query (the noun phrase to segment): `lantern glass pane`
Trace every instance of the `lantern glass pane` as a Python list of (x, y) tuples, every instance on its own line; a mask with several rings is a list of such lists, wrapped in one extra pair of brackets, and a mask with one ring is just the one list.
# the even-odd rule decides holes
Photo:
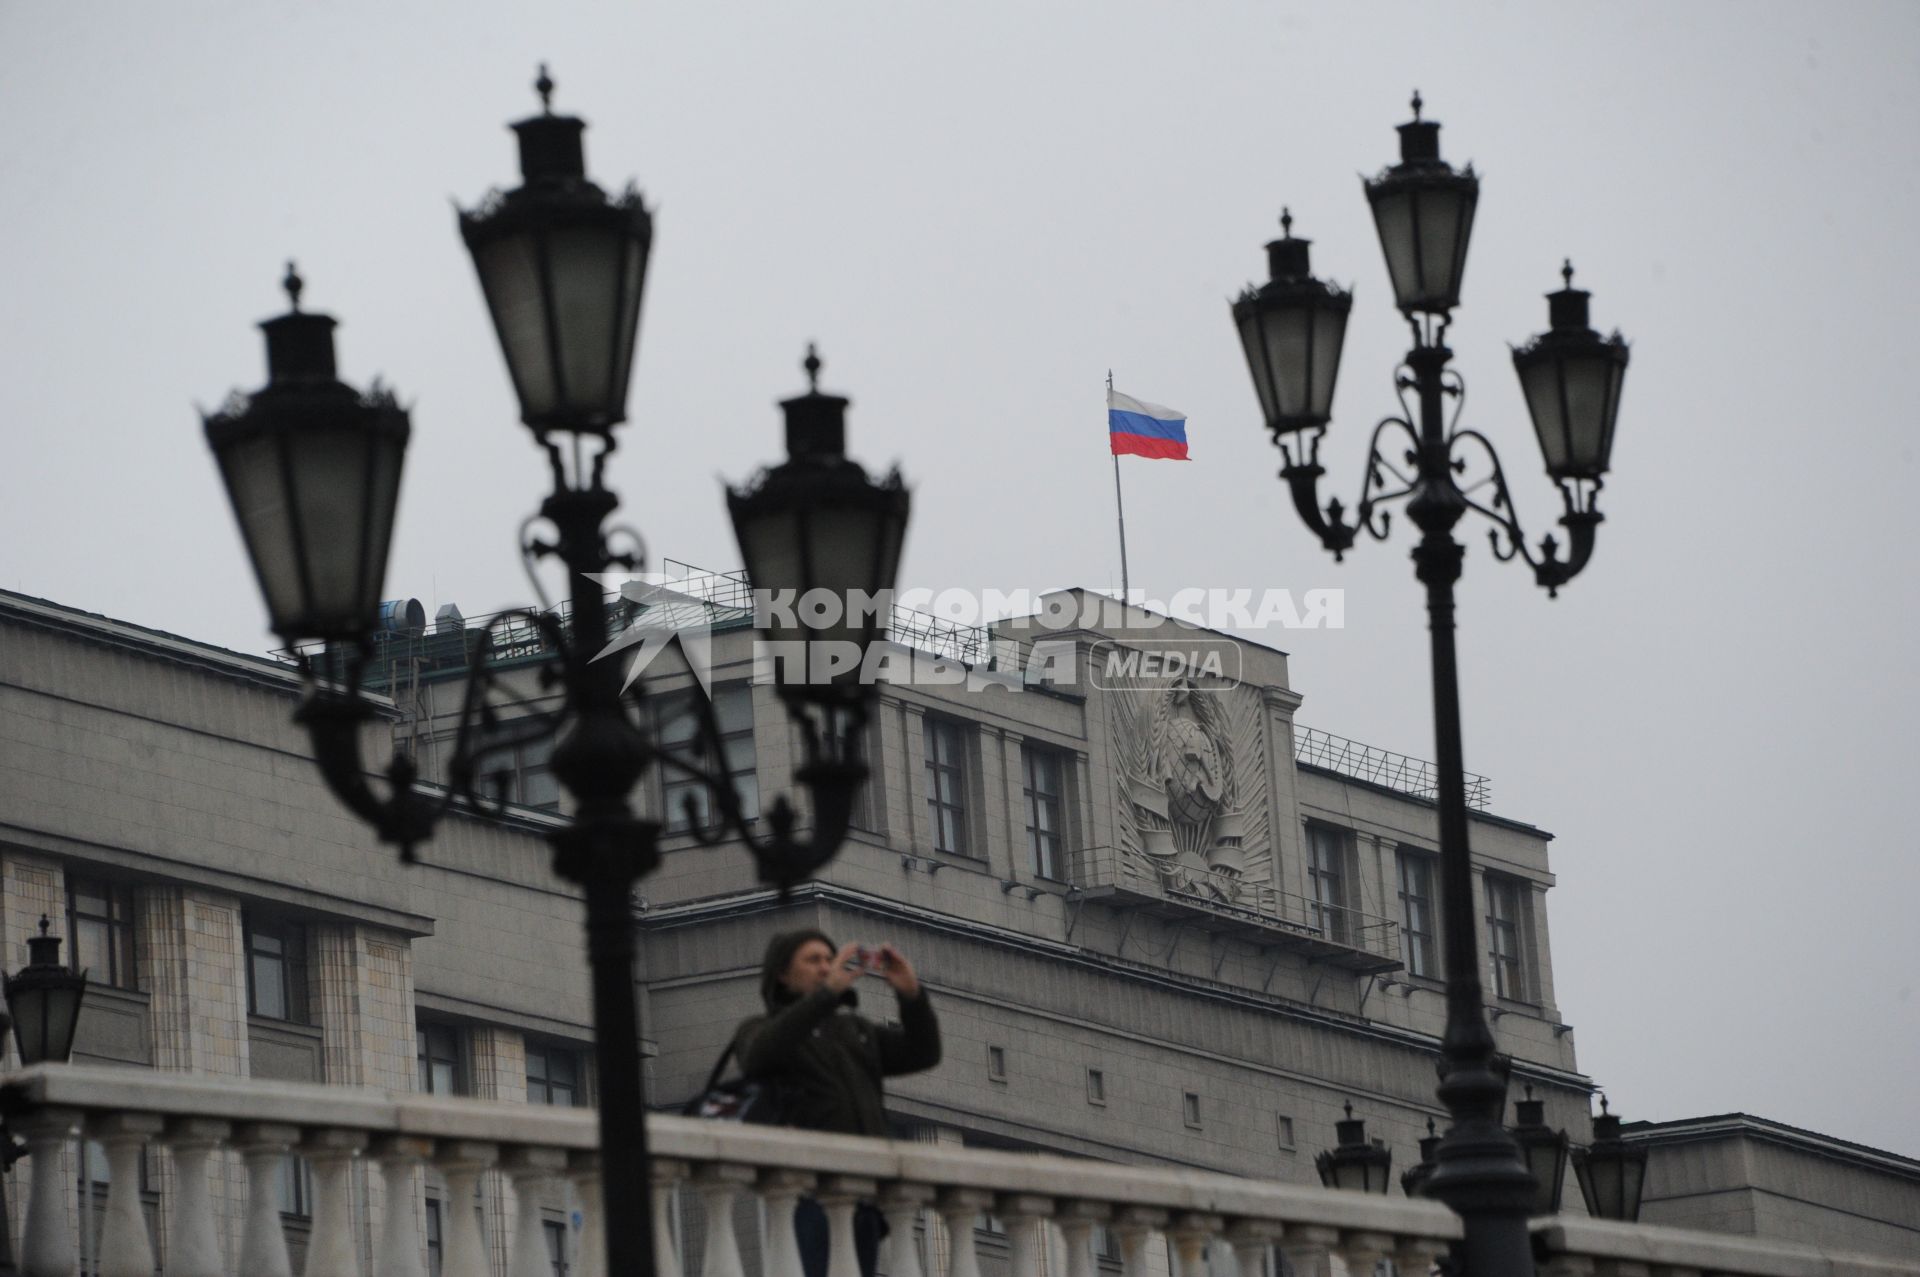
[(1637, 1219), (1644, 1183), (1646, 1164), (1644, 1154), (1627, 1156), (1622, 1159), (1620, 1180), (1618, 1218), (1628, 1220)]
[(1375, 194), (1372, 203), (1373, 214), (1399, 309), (1415, 308), (1420, 299), (1421, 275), (1417, 268), (1416, 225), (1413, 193), (1406, 189)]
[(1616, 1219), (1621, 1218), (1622, 1186), (1622, 1163), (1617, 1157), (1595, 1158), (1589, 1162), (1595, 1211), (1601, 1218)]
[(14, 1021), (16, 1041), (23, 1066), (36, 1063), (46, 1058), (48, 996), (44, 989), (10, 987), (7, 991), (8, 1006)]
[(314, 624), (350, 628), (371, 626), (378, 603), (378, 582), (363, 579), (368, 557), (365, 538), (369, 535), (369, 486), (376, 441), (358, 431), (300, 429), (286, 436), (301, 549), (306, 561), (309, 590), (305, 611)]
[(540, 265), (538, 237), (530, 232), (517, 232), (492, 239), (474, 251), (476, 265), (508, 367), (522, 405), (522, 418), (532, 420), (549, 416), (558, 406)]
[(601, 422), (624, 415), (624, 386), (613, 386), (615, 338), (626, 322), (616, 311), (623, 281), (622, 250), (625, 235), (604, 225), (556, 228), (548, 238), (553, 299), (561, 363), (558, 393), (562, 410), (588, 420)]
[[(801, 555), (802, 539), (798, 516), (790, 510), (758, 511), (736, 513), (736, 534), (757, 604), (778, 601), (785, 605), (785, 612), (769, 606), (762, 607), (765, 633), (770, 641), (794, 641), (804, 636), (797, 630), (796, 595), (806, 585)], [(788, 614), (795, 614), (792, 623), (787, 620)]]
[(63, 1061), (70, 1058), (82, 994), (82, 986), (76, 984), (71, 987), (50, 988), (46, 994), (46, 1034), (45, 1043), (48, 1059)]
[(1267, 309), (1264, 326), (1269, 365), (1273, 372), (1274, 392), (1281, 418), (1297, 418), (1309, 412), (1309, 388), (1312, 380), (1314, 359), (1312, 311), (1306, 306), (1296, 304)]
[(1473, 211), (1473, 193), (1454, 185), (1422, 188), (1415, 196), (1417, 203), (1416, 219), (1420, 238), (1421, 287), (1424, 301), (1437, 306), (1451, 303), (1457, 296), (1459, 268), (1462, 264)]
[(276, 631), (285, 632), (288, 623), (303, 611), (303, 592), (295, 548), (292, 519), (283, 478), (278, 437), (260, 434), (234, 441), (220, 450), (219, 458), (231, 502)]
[(1570, 457), (1557, 359), (1539, 356), (1519, 369), (1519, 373), (1525, 398), (1537, 435), (1548, 472), (1557, 475), (1568, 465)]
[(1312, 341), (1313, 357), (1310, 413), (1316, 418), (1324, 420), (1331, 416), (1331, 405), (1343, 343), (1348, 314), (1344, 309), (1328, 307), (1314, 312)]
[(1563, 361), (1568, 413), (1569, 454), (1572, 465), (1583, 473), (1595, 474), (1604, 472), (1607, 467), (1613, 423), (1617, 415), (1618, 391), (1625, 370), (1605, 347), (1590, 353), (1570, 354)]
[(1264, 418), (1271, 429), (1278, 424), (1279, 414), (1273, 383), (1277, 373), (1269, 361), (1267, 344), (1263, 335), (1266, 317), (1255, 301), (1245, 303), (1238, 316), (1238, 325), (1245, 355)]
[(612, 407), (616, 416), (623, 417), (635, 351), (647, 256), (647, 245), (630, 234), (624, 234), (621, 241), (623, 246), (622, 287), (618, 303), (620, 332), (613, 354), (615, 365), (614, 378), (611, 385)]
[(810, 577), (814, 589), (830, 592), (832, 600), (823, 616), (838, 617), (825, 625), (808, 625), (809, 637), (830, 642), (859, 642), (864, 639), (876, 556), (883, 551), (884, 520), (875, 505), (827, 505), (808, 515)]
[(368, 435), (369, 463), (368, 503), (365, 514), (364, 570), (361, 602), (369, 614), (377, 608), (383, 589), (399, 495), (405, 439), (391, 434)]

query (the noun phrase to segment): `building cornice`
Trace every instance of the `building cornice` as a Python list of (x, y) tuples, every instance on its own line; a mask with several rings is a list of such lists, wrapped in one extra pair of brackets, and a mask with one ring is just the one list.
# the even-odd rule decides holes
[(1739, 1138), (1753, 1139), (1920, 1183), (1920, 1160), (1742, 1113), (1733, 1113), (1662, 1122), (1635, 1122), (1622, 1124), (1621, 1134), (1628, 1142), (1662, 1146)]
[(175, 635), (0, 589), (0, 621), (10, 621), (64, 634), (100, 645), (114, 647), (295, 696), (303, 691), (298, 669), (283, 662), (250, 656)]

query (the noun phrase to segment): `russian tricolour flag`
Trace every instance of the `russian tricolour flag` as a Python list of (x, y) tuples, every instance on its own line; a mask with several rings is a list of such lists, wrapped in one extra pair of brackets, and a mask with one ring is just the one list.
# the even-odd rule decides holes
[(1113, 455), (1136, 455), (1156, 459), (1189, 460), (1186, 432), (1186, 414), (1174, 409), (1141, 401), (1108, 388), (1110, 446)]

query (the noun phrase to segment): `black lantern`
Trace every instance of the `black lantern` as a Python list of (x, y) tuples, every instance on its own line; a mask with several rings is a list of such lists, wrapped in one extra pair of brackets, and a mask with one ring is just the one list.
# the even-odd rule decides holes
[(1442, 1137), (1437, 1134), (1434, 1120), (1429, 1117), (1427, 1125), (1428, 1134), (1419, 1141), (1420, 1162), (1403, 1174), (1401, 1180), (1403, 1191), (1408, 1198), (1416, 1198), (1422, 1195), (1424, 1185), (1435, 1169), (1435, 1158)]
[(1337, 1146), (1316, 1156), (1316, 1167), (1324, 1185), (1331, 1188), (1385, 1194), (1389, 1185), (1391, 1152), (1384, 1144), (1367, 1141), (1364, 1120), (1352, 1118), (1352, 1104), (1345, 1104), (1346, 1119), (1336, 1123)]
[(1621, 1119), (1607, 1111), (1607, 1100), (1602, 1096), (1602, 1113), (1593, 1119), (1593, 1145), (1573, 1151), (1573, 1164), (1589, 1213), (1595, 1217), (1630, 1222), (1638, 1220), (1644, 1186), (1648, 1153), (1647, 1147), (1629, 1145), (1621, 1137)]
[(290, 262), (283, 284), (291, 300), (290, 312), (260, 324), (267, 338), (268, 383), (250, 396), (235, 394), (221, 411), (203, 418), (207, 440), (216, 457), (276, 633), (289, 645), (313, 639), (358, 641), (374, 627), (384, 579), (409, 425), (407, 413), (378, 385), (363, 394), (337, 379), (331, 317), (299, 311), (302, 282)]
[(552, 430), (604, 435), (624, 419), (652, 230), (651, 219), (636, 189), (612, 199), (586, 176), (583, 149), (584, 120), (551, 113), (552, 82), (542, 66), (537, 85), (544, 112), (512, 125), (518, 136), (523, 184), (458, 215), (461, 232), (472, 256), (521, 407), (523, 422), (541, 436)]
[(728, 490), (728, 502), (764, 634), (771, 642), (818, 644), (804, 649), (809, 677), (805, 684), (783, 679), (782, 694), (790, 699), (844, 702), (865, 699), (858, 666), (871, 644), (885, 639), (891, 617), (891, 599), (908, 517), (909, 497), (897, 470), (878, 483), (846, 455), (844, 415), (848, 399), (818, 392), (819, 357), (811, 345), (804, 365), (811, 383), (808, 393), (783, 402), (789, 458), (741, 488)]
[(1557, 480), (1598, 479), (1607, 472), (1629, 347), (1618, 332), (1603, 340), (1588, 324), (1589, 292), (1572, 287), (1573, 268), (1568, 260), (1563, 266), (1564, 289), (1548, 294), (1551, 329), (1512, 351), (1513, 358), (1549, 474)]
[(1292, 238), (1290, 211), (1282, 210), (1283, 237), (1266, 244), (1271, 279), (1263, 287), (1247, 289), (1233, 304), (1232, 311), (1268, 428), (1275, 435), (1325, 425), (1329, 419), (1345, 330), (1352, 302), (1351, 293), (1311, 276), (1309, 262), (1310, 240)]
[(1415, 119), (1399, 127), (1402, 161), (1364, 183), (1400, 311), (1407, 313), (1445, 314), (1458, 304), (1478, 192), (1478, 180), (1470, 165), (1458, 172), (1439, 157), (1439, 123), (1420, 119), (1422, 101), (1417, 91), (1411, 101)]
[(31, 958), (26, 969), (5, 978), (4, 988), (22, 1066), (50, 1061), (65, 1063), (70, 1057), (87, 981), (86, 972), (73, 973), (59, 959), (60, 938), (48, 934), (49, 919), (42, 916), (39, 936), (27, 939)]
[(1536, 1181), (1536, 1193), (1531, 1214), (1550, 1215), (1559, 1212), (1570, 1142), (1567, 1132), (1550, 1129), (1544, 1122), (1544, 1102), (1533, 1098), (1532, 1086), (1527, 1085), (1526, 1098), (1515, 1103), (1516, 1122), (1512, 1132)]

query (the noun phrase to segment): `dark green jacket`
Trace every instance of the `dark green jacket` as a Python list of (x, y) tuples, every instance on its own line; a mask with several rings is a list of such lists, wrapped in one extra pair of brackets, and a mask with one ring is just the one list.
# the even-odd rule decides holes
[(772, 994), (773, 1010), (742, 1023), (733, 1040), (739, 1066), (745, 1078), (780, 1082), (786, 1090), (786, 1124), (816, 1130), (875, 1136), (889, 1134), (883, 1103), (882, 1078), (934, 1068), (942, 1057), (937, 1021), (924, 985), (915, 999), (900, 999), (900, 1025), (878, 1025), (851, 1011), (857, 1000), (851, 989), (839, 995), (826, 988), (800, 999), (779, 988)]

